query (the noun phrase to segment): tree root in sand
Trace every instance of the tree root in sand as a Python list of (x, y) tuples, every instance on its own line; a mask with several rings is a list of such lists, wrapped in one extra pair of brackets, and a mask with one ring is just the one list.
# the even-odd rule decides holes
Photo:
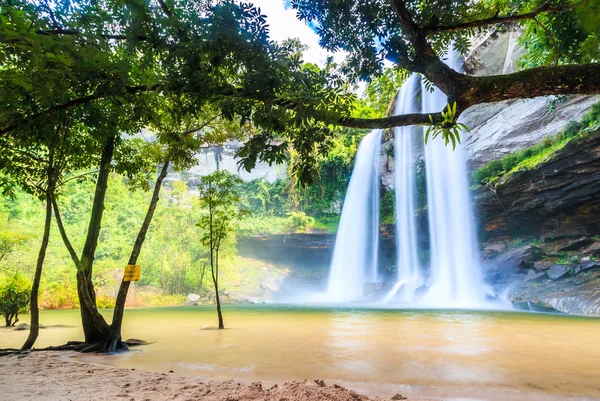
[(148, 344), (147, 342), (137, 339), (129, 339), (125, 341), (121, 341), (120, 339), (109, 338), (108, 341), (91, 343), (79, 341), (70, 341), (65, 344), (57, 346), (51, 346), (44, 348), (34, 348), (30, 350), (23, 350), (11, 348), (0, 349), (0, 356), (14, 355), (16, 354), (25, 356), (31, 352), (48, 351), (72, 351), (84, 353), (92, 353), (111, 354), (128, 351), (130, 347), (134, 347)]

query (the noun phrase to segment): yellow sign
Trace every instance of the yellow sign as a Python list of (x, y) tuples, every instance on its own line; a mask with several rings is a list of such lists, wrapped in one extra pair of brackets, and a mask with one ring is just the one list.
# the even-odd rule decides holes
[(125, 269), (123, 281), (139, 281), (140, 279), (140, 270), (141, 270), (139, 265), (127, 265)]

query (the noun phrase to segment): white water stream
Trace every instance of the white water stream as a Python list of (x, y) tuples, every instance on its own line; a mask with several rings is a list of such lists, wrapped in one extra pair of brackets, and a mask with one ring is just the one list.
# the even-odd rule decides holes
[(328, 285), (325, 299), (330, 302), (351, 302), (362, 298), (364, 283), (378, 280), (379, 217), (380, 183), (379, 164), (381, 149), (382, 130), (374, 130), (361, 141), (358, 149), (353, 172), (346, 195), (337, 235), (334, 253), (330, 269)]
[[(481, 276), (471, 201), (469, 194), (469, 186), (465, 152), (463, 144), (458, 144), (454, 150), (439, 137), (431, 140), (425, 147), (431, 262), (431, 273), (427, 284), (428, 290), (419, 303), (437, 307), (480, 307), (485, 304), (486, 290)], [(447, 97), (436, 88), (430, 93), (422, 82), (422, 113), (433, 113), (441, 111), (447, 106)], [(450, 50), (448, 65), (454, 69), (459, 70), (459, 56)]]
[[(397, 269), (395, 281), (385, 278), (389, 290), (381, 296), (379, 303), (426, 307), (455, 308), (486, 308), (492, 306), (486, 301), (487, 289), (481, 275), (471, 201), (469, 195), (469, 185), (464, 146), (459, 143), (454, 150), (440, 137), (431, 139), (425, 147), (425, 157), (428, 205), (430, 268), (420, 265), (416, 205), (415, 162), (414, 147), (424, 140), (424, 127), (399, 127), (394, 130), (396, 214), (396, 241)], [(379, 166), (381, 139), (381, 131), (372, 131), (360, 144), (353, 173), (345, 200), (331, 266), (326, 297), (328, 302), (349, 302), (362, 300), (365, 283), (378, 281), (379, 215)], [(430, 93), (419, 75), (415, 74), (405, 82), (397, 97), (395, 114), (420, 113), (434, 113), (442, 111), (447, 105), (447, 96), (436, 88)], [(448, 65), (456, 70), (460, 70), (458, 53), (450, 51)]]

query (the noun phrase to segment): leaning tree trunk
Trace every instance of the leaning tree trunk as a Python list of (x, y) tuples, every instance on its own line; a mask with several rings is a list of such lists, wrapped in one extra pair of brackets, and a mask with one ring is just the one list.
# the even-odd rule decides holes
[[(167, 174), (170, 161), (167, 160), (163, 165), (155, 184), (153, 193), (146, 215), (135, 242), (130, 256), (128, 264), (132, 265), (136, 264), (152, 220), (158, 201), (162, 184)], [(106, 352), (111, 353), (121, 349), (125, 349), (122, 339), (121, 331), (126, 299), (131, 282), (122, 280), (117, 296), (113, 316), (111, 327), (111, 337), (106, 347)]]
[(46, 202), (46, 211), (45, 216), (44, 231), (39, 251), (34, 278), (31, 290), (30, 301), (30, 310), (31, 316), (30, 329), (28, 337), (21, 349), (28, 350), (32, 348), (36, 341), (39, 334), (39, 317), (38, 296), (43, 266), (48, 245), (51, 226), (52, 212), (52, 203), (54, 188), (54, 173), (53, 168), (54, 160), (54, 149), (50, 147), (47, 175)]
[(101, 158), (91, 216), (86, 239), (77, 273), (77, 285), (84, 336), (87, 343), (105, 342), (110, 336), (110, 327), (98, 310), (96, 304), (95, 291), (92, 278), (93, 272), (93, 264), (101, 228), (102, 219), (110, 169), (115, 147), (116, 137), (111, 135), (107, 140), (104, 146)]

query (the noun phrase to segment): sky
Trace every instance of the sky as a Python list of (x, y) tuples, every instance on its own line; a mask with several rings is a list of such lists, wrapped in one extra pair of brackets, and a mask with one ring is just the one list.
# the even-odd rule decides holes
[[(329, 53), (319, 46), (319, 38), (315, 31), (304, 22), (297, 19), (296, 12), (290, 5), (288, 0), (250, 0), (250, 2), (261, 9), (262, 14), (267, 15), (267, 22), (270, 27), (270, 34), (272, 39), (279, 42), (289, 38), (299, 38), (304, 44), (308, 46), (308, 50), (304, 54), (304, 61), (313, 63), (323, 66)], [(335, 54), (336, 61), (343, 59), (343, 55)]]

